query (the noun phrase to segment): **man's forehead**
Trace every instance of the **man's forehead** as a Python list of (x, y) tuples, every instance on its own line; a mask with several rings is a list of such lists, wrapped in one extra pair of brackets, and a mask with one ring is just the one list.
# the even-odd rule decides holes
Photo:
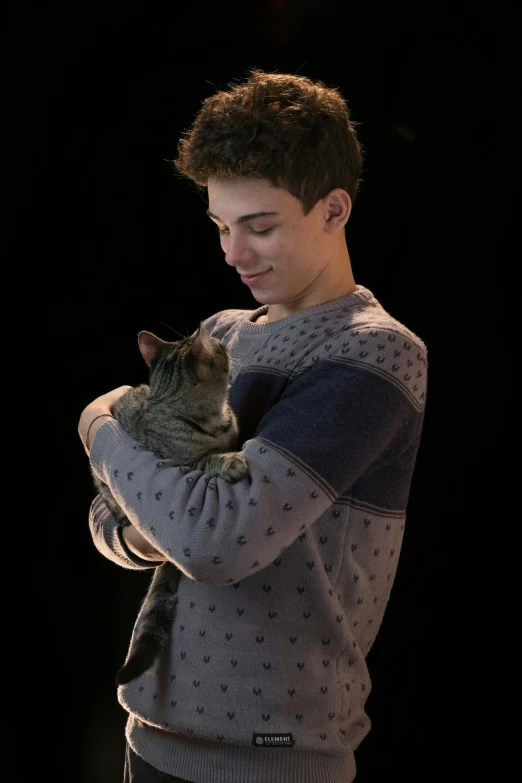
[(207, 188), (208, 192), (208, 205), (207, 215), (212, 218), (221, 222), (231, 221), (238, 225), (257, 218), (279, 216), (290, 207), (293, 200), (292, 196), (286, 191), (276, 188), (263, 180), (238, 180), (228, 181), (215, 183), (209, 180)]

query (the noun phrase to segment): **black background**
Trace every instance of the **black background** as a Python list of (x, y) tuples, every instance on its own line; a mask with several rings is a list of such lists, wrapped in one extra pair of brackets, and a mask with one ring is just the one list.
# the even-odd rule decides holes
[[(384, 307), (427, 342), (430, 372), (425, 427), (412, 487), (399, 570), (383, 626), (367, 661), (374, 684), (367, 706), (373, 728), (356, 753), (359, 782), (441, 780), (460, 765), (472, 697), (482, 711), (488, 655), (479, 644), (476, 655), (467, 654), (469, 640), (491, 635), (491, 620), (474, 621), (485, 605), (481, 570), (498, 518), (493, 481), (503, 470), (512, 384), (508, 321), (518, 305), (512, 273), (519, 250), (515, 233), (520, 175), (520, 33), (512, 6), (487, 10), (429, 5), (355, 9), (350, 5), (275, 0), (242, 7), (200, 4), (155, 15), (136, 5), (107, 5), (100, 9), (25, 7), (12, 14), (5, 38), (12, 55), (5, 76), (4, 105), (8, 105), (5, 216), (10, 249), (5, 266), (5, 305), (11, 319), (3, 340), (10, 366), (6, 418), (27, 426), (27, 436), (19, 440), (24, 474), (16, 488), (21, 513), (4, 592), (4, 608), (19, 616), (20, 585), (28, 590), (14, 659), (4, 673), (7, 698), (4, 709), (25, 750), (13, 757), (17, 767), (48, 770), (52, 780), (109, 783), (122, 781), (125, 714), (118, 704), (112, 677), (125, 656), (135, 614), (151, 576), (119, 569), (95, 551), (86, 522), (94, 488), (76, 427), (82, 409), (97, 396), (116, 387), (147, 380), (135, 335), (144, 328), (170, 340), (194, 330), (200, 320), (224, 308), (254, 307), (258, 304), (225, 261), (203, 197), (173, 175), (167, 162), (205, 97), (245, 76), (249, 67), (301, 74), (339, 88), (348, 102), (366, 153), (363, 180), (346, 232), (356, 282), (372, 290)], [(27, 373), (24, 406), (17, 402), (20, 364)], [(468, 665), (480, 672), (467, 688)]]

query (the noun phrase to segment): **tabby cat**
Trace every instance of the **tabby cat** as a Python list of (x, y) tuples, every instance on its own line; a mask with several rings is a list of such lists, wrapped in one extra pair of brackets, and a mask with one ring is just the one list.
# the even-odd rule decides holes
[[(209, 335), (202, 323), (193, 335), (175, 342), (167, 342), (144, 330), (138, 334), (139, 349), (149, 369), (149, 385), (143, 384), (129, 390), (113, 406), (112, 414), (127, 433), (147, 449), (172, 465), (191, 467), (233, 483), (249, 476), (248, 464), (236, 450), (238, 434), (237, 420), (228, 402), (231, 360), (226, 347)], [(167, 560), (158, 566), (142, 605), (139, 621), (134, 630), (132, 642), (126, 661), (115, 677), (117, 685), (128, 683), (149, 669), (159, 654), (167, 648), (177, 603), (177, 589), (180, 572), (174, 564)], [(92, 472), (95, 486), (120, 526), (130, 525), (129, 520), (107, 486)]]

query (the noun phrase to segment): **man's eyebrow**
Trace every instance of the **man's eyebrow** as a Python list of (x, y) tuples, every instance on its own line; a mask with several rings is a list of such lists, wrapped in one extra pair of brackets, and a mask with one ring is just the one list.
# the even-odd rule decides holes
[[(260, 212), (252, 213), (240, 216), (235, 222), (235, 225), (240, 225), (251, 220), (262, 217), (279, 215), (281, 213), (274, 211), (262, 211)], [(223, 222), (219, 217), (207, 210), (207, 215), (212, 218), (220, 222)]]

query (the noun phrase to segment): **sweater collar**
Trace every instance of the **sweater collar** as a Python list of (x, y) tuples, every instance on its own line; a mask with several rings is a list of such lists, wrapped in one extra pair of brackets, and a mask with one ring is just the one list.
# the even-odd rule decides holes
[(256, 319), (261, 316), (267, 314), (270, 305), (263, 305), (247, 313), (245, 320), (242, 326), (247, 331), (269, 333), (299, 322), (306, 318), (311, 318), (328, 313), (348, 308), (351, 309), (358, 306), (367, 306), (371, 301), (375, 299), (371, 291), (359, 284), (356, 291), (348, 295), (332, 301), (296, 312), (278, 320), (273, 322), (256, 324)]

